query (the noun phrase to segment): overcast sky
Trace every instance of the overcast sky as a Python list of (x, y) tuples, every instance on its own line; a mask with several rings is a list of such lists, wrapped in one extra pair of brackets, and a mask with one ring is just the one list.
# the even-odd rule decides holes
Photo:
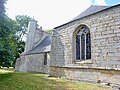
[[(33, 17), (37, 20), (39, 25), (43, 27), (43, 29), (51, 29), (62, 24), (67, 22), (71, 20), (76, 16), (78, 15), (83, 11), (89, 7), (91, 6), (89, 5), (112, 5), (114, 1), (114, 4), (120, 3), (120, 1), (118, 0), (8, 0), (7, 3), (7, 14), (9, 17), (15, 19), (13, 18), (17, 15), (29, 15), (27, 16)], [(113, 2), (110, 2), (111, 1)]]

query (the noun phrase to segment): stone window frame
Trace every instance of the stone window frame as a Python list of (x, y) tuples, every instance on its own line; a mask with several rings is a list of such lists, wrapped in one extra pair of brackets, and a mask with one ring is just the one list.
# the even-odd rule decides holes
[[(77, 27), (74, 31), (73, 34), (73, 63), (91, 63), (92, 65), (92, 56), (91, 54), (91, 58), (89, 59), (81, 60), (79, 59), (80, 60), (76, 59), (76, 37), (77, 33), (81, 30), (80, 29), (82, 30), (83, 27), (87, 27), (89, 30), (90, 32), (90, 29), (87, 25), (83, 24), (82, 24), (78, 26)], [(90, 39), (91, 37), (91, 31), (90, 33)], [(92, 48), (91, 47), (91, 49), (92, 49)], [(92, 51), (91, 53), (92, 54)]]

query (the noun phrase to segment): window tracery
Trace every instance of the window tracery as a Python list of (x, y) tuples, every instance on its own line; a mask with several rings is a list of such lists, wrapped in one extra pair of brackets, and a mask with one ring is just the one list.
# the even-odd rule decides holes
[(90, 29), (89, 31), (88, 27), (84, 26), (81, 28), (80, 29), (77, 33), (76, 36), (76, 60), (82, 60), (91, 59), (91, 44), (90, 33)]

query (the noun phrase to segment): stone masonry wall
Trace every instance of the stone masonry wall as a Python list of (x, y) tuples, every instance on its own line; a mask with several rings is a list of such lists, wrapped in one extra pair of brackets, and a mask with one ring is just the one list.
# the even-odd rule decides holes
[(64, 55), (64, 49), (65, 49), (60, 37), (60, 34), (55, 31), (54, 32), (52, 36), (51, 48), (50, 57), (50, 66), (62, 66), (66, 65), (64, 64), (65, 60)]
[(110, 83), (110, 85), (119, 86), (120, 86), (120, 71), (114, 70), (103, 69), (89, 68), (82, 68), (66, 67), (53, 67), (49, 68), (51, 69), (51, 76), (57, 77), (61, 78), (61, 77), (66, 79), (79, 81), (83, 82), (96, 83)]
[[(60, 43), (58, 43), (54, 46), (56, 50), (54, 53), (57, 53), (55, 54), (51, 54), (53, 62), (54, 60), (55, 62), (53, 63), (58, 63), (63, 60), (60, 59), (64, 57), (64, 62), (65, 66), (76, 66), (93, 67), (101, 67), (115, 69), (113, 68), (120, 69), (120, 6), (116, 6), (118, 7), (111, 8), (107, 10), (100, 12), (84, 18), (78, 21), (71, 23), (70, 24), (57, 29), (56, 31), (59, 35), (56, 36), (58, 37), (53, 39), (53, 43), (60, 42)], [(76, 63), (76, 64), (74, 63), (75, 59), (74, 57), (75, 55), (74, 40), (73, 33), (75, 32), (76, 28), (80, 26), (81, 25), (85, 25), (90, 29), (91, 37), (91, 42), (92, 48), (91, 46), (92, 52), (92, 59), (87, 61), (87, 62)], [(59, 53), (60, 50), (61, 52), (61, 48), (62, 49), (64, 53), (61, 55)], [(58, 60), (56, 62), (55, 58), (56, 56)], [(62, 42), (62, 48), (61, 45), (60, 45)], [(53, 51), (50, 52), (53, 53), (54, 52)], [(59, 55), (60, 55), (60, 57), (58, 57)]]
[[(103, 81), (104, 82), (118, 83), (120, 85), (120, 40), (120, 5), (115, 7), (114, 7), (86, 17), (58, 28), (54, 31), (53, 35), (57, 35), (57, 38), (53, 38), (51, 49), (53, 46), (55, 49), (56, 50), (51, 50), (51, 61), (55, 63), (50, 66), (50, 76), (64, 77), (70, 79), (81, 80), (92, 81), (96, 82), (99, 80)], [(85, 25), (90, 29), (91, 39), (91, 54), (92, 56), (90, 60), (75, 62), (75, 53), (74, 38), (74, 33), (79, 26), (82, 26), (80, 25)], [(63, 55), (60, 55), (60, 57), (58, 57), (60, 53), (58, 52), (61, 51), (61, 48), (63, 52)], [(58, 64), (62, 61), (63, 61), (62, 65)], [(62, 48), (61, 47), (61, 42), (62, 44)], [(57, 57), (57, 61), (56, 59)]]
[(48, 68), (50, 59), (49, 54), (48, 52), (47, 56), (48, 54), (47, 58), (48, 56), (47, 65), (44, 65), (44, 53), (40, 53), (42, 54), (35, 54), (23, 56), (19, 57), (21, 58), (17, 60), (15, 68), (16, 71), (29, 72), (35, 72), (48, 73), (49, 69), (49, 66)]

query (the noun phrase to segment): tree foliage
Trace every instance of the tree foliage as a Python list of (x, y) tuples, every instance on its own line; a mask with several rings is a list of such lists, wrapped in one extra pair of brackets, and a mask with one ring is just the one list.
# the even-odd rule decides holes
[(6, 0), (0, 0), (0, 68), (1, 66), (5, 67), (14, 66), (14, 64), (17, 58), (19, 58), (20, 54), (24, 51), (25, 42), (23, 40), (24, 35), (26, 34), (29, 20), (31, 20), (31, 18), (29, 16), (25, 15), (20, 15), (16, 16), (16, 20), (13, 20), (6, 16), (5, 14), (6, 10), (5, 12), (5, 6), (4, 6), (6, 2)]
[(14, 58), (14, 53), (12, 45), (13, 46), (12, 40), (13, 41), (14, 34), (17, 28), (17, 25), (15, 21), (11, 19), (6, 17), (5, 19), (4, 17), (4, 19), (0, 21), (0, 65), (3, 66), (7, 66), (7, 67), (11, 65), (11, 62)]
[(0, 0), (0, 20), (4, 18), (5, 16), (6, 18), (5, 11), (6, 13), (5, 9), (5, 6), (4, 6), (6, 2), (6, 0)]
[(23, 37), (26, 33), (27, 31), (28, 23), (31, 18), (27, 16), (22, 15), (18, 15), (17, 17), (16, 15), (16, 20), (13, 20), (7, 17), (0, 21), (0, 66), (8, 67), (10, 66), (14, 66), (16, 59), (19, 58), (20, 54), (24, 51), (25, 43), (25, 41), (23, 41)]
[(17, 58), (19, 58), (20, 54), (24, 51), (25, 42), (22, 39), (25, 34), (26, 34), (27, 30), (28, 23), (30, 19), (31, 18), (25, 15), (20, 15), (16, 16), (16, 20), (13, 20), (6, 16), (5, 13), (5, 9), (3, 8), (5, 8), (3, 4), (5, 4), (5, 2), (4, 2), (5, 0), (0, 0), (0, 66), (6, 67), (13, 66)]
[(9, 63), (11, 59), (9, 58), (11, 58), (10, 56), (11, 52), (10, 54), (11, 51), (8, 38), (10, 34), (10, 29), (9, 24), (8, 26), (9, 21), (5, 14), (5, 8), (4, 4), (6, 3), (6, 0), (0, 0), (0, 66), (4, 66), (5, 64), (9, 65), (11, 63)]
[(52, 34), (52, 29), (48, 29), (50, 30), (44, 30), (50, 34)]
[(20, 40), (22, 40), (27, 31), (28, 24), (29, 22), (32, 18), (26, 15), (17, 15), (16, 18), (16, 20), (19, 25), (19, 30), (17, 32), (18, 36), (19, 34)]

